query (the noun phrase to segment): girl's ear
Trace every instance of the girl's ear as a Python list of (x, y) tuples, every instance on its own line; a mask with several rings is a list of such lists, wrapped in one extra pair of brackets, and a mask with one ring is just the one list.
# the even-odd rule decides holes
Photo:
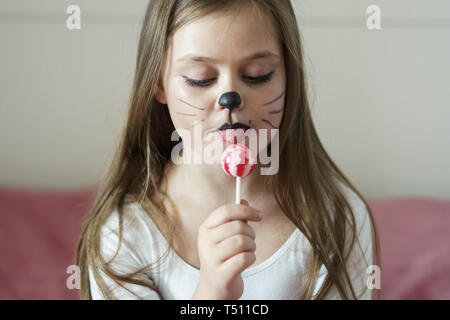
[(156, 88), (155, 92), (155, 96), (158, 101), (162, 104), (167, 104), (167, 101), (164, 89), (162, 87), (159, 82)]

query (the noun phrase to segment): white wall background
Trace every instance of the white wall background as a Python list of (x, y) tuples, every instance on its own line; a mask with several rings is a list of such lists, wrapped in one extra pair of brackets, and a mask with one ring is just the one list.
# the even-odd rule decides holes
[[(344, 172), (369, 199), (402, 196), (423, 196), (450, 199), (450, 99), (450, 2), (445, 0), (384, 0), (293, 0), (304, 42), (311, 92), (312, 111), (319, 135), (330, 155)], [(125, 115), (133, 77), (139, 29), (147, 1), (99, 0), (95, 1), (83, 0), (1, 0), (0, 9), (0, 186), (31, 189), (62, 190), (78, 189), (96, 184), (112, 151)], [(381, 8), (382, 30), (371, 31), (366, 28), (366, 8), (373, 3)], [(66, 25), (66, 7), (74, 3), (81, 7), (81, 30), (67, 30)]]

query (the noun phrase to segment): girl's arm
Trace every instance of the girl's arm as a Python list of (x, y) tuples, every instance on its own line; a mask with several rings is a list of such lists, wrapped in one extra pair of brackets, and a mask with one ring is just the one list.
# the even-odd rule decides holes
[[(102, 273), (102, 278), (106, 283), (111, 290), (116, 299), (121, 300), (139, 300), (140, 298), (144, 300), (162, 300), (157, 292), (147, 287), (140, 285), (129, 283), (125, 283), (124, 285), (127, 289), (124, 288), (118, 285), (115, 281), (103, 274)], [(89, 267), (89, 275), (90, 289), (92, 300), (106, 300), (101, 291), (97, 283), (94, 278), (91, 267)], [(150, 285), (155, 284), (152, 280), (143, 274), (139, 274), (134, 278), (145, 281)]]
[[(141, 230), (134, 228), (138, 225), (130, 221), (134, 219), (127, 219), (127, 212), (125, 212), (123, 222), (123, 237), (120, 249), (114, 259), (110, 262), (109, 266), (117, 274), (122, 276), (136, 271), (140, 269), (145, 265), (143, 261), (143, 254), (137, 251), (137, 247), (143, 252), (150, 254), (151, 250), (148, 246), (148, 238), (143, 238)], [(139, 273), (132, 278), (140, 280), (151, 287), (126, 282), (121, 286), (114, 280), (100, 270), (100, 275), (113, 294), (115, 299), (124, 300), (136, 300), (140, 299), (149, 300), (162, 300), (156, 291), (150, 288), (155, 285), (153, 281), (146, 273)], [(108, 262), (115, 254), (119, 246), (119, 228), (117, 210), (108, 219), (101, 231), (100, 248), (102, 257)], [(103, 300), (107, 299), (102, 293), (96, 280), (93, 275), (92, 266), (89, 266), (89, 279), (91, 295), (93, 300)]]

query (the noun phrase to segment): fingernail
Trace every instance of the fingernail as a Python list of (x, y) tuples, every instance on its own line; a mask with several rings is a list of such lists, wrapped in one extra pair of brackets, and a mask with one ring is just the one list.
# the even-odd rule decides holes
[(258, 217), (261, 218), (262, 218), (262, 212), (258, 210), (256, 212)]

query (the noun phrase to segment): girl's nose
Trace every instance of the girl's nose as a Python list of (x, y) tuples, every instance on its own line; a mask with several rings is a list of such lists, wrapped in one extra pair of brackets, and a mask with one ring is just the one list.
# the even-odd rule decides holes
[(219, 100), (219, 105), (224, 107), (228, 109), (230, 112), (241, 105), (242, 101), (240, 96), (239, 93), (238, 93), (234, 91), (230, 91), (232, 92), (227, 92), (221, 95), (220, 99)]

